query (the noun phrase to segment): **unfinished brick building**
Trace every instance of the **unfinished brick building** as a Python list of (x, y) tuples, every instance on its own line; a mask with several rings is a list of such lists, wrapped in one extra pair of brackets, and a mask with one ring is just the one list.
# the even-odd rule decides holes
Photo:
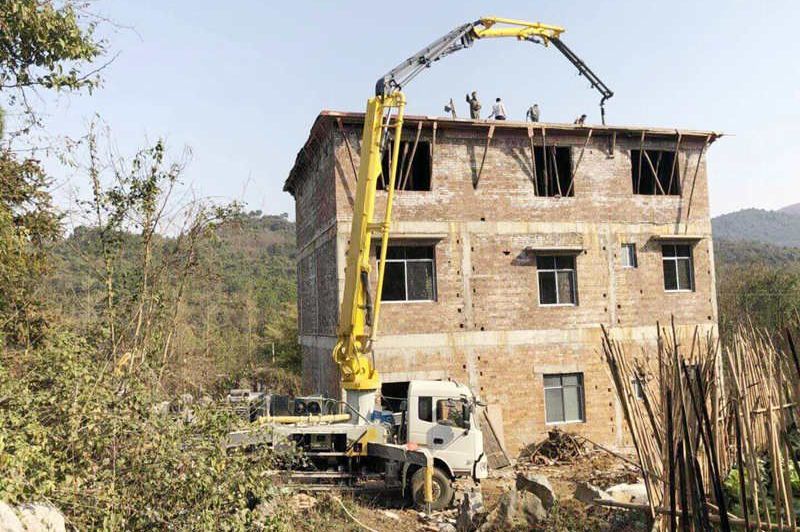
[[(716, 332), (717, 314), (705, 155), (715, 133), (666, 129), (406, 117), (386, 276), (376, 361), (389, 395), (393, 384), (416, 378), (434, 379), (451, 378), (468, 384), (483, 401), (501, 408), (506, 446), (512, 451), (541, 438), (552, 425), (568, 424), (565, 428), (609, 445), (626, 445), (622, 419), (600, 351), (602, 323), (621, 341), (654, 345), (657, 321), (667, 323), (673, 314), (679, 330), (691, 334), (698, 325), (701, 333)], [(348, 244), (363, 114), (326, 112), (319, 114), (283, 188), (296, 198), (298, 261), (299, 333), (303, 354), (304, 391), (338, 396), (338, 370), (331, 358), (343, 285), (345, 251)], [(382, 215), (386, 192), (378, 191), (376, 220)]]

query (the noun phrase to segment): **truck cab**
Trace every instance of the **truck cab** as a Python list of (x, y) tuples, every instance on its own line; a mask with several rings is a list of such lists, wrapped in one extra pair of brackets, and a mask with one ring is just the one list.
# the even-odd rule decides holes
[[(488, 477), (488, 463), (483, 448), (483, 435), (478, 423), (475, 398), (468, 386), (452, 381), (414, 380), (406, 382), (385, 383), (382, 388), (383, 405), (393, 414), (395, 428), (394, 441), (412, 449), (417, 447), (427, 449), (433, 457), (436, 470), (433, 483), (445, 483), (449, 485), (458, 478), (470, 478), (476, 481)], [(421, 472), (411, 469), (405, 473), (412, 498), (416, 498), (414, 477)], [(452, 487), (447, 485), (446, 490), (452, 494)]]
[(477, 479), (485, 478), (488, 474), (487, 460), (483, 450), (483, 436), (477, 422), (474, 397), (467, 386), (451, 381), (434, 381), (417, 380), (409, 382), (407, 398), (406, 433), (406, 443), (411, 443), (429, 449), (436, 461), (447, 468), (447, 472), (451, 477), (472, 476)]

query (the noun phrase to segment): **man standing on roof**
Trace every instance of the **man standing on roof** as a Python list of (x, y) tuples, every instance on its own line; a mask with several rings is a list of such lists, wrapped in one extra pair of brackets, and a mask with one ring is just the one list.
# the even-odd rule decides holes
[(534, 104), (527, 110), (526, 119), (532, 122), (539, 122), (540, 113), (539, 109), (538, 104)]
[(575, 119), (574, 124), (577, 125), (584, 125), (586, 120), (587, 116), (586, 114), (582, 114), (582, 115)]
[(495, 103), (492, 108), (492, 112), (488, 119), (502, 120), (506, 120), (506, 110), (503, 103), (498, 96)]
[(480, 119), (480, 116), (479, 112), (481, 108), (481, 105), (478, 99), (477, 94), (474, 90), (471, 95), (467, 94), (466, 100), (469, 105), (470, 109), (470, 115), (471, 119)]

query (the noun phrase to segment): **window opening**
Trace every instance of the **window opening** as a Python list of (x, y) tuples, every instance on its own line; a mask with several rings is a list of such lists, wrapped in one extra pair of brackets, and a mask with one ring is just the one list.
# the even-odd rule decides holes
[[(418, 245), (406, 246), (390, 245), (387, 249), (383, 288), (380, 301), (436, 301), (435, 252), (433, 245), (423, 246)], [(376, 250), (376, 256), (380, 257), (380, 246)]]
[(631, 151), (631, 171), (633, 190), (633, 194), (650, 195), (680, 195), (680, 188), (679, 169), (676, 163), (676, 152), (667, 150), (637, 149)]
[(554, 255), (550, 256), (536, 256), (539, 291), (539, 301), (541, 305), (576, 305), (575, 257), (570, 255)]
[(621, 248), (622, 260), (622, 264), (624, 268), (637, 268), (638, 266), (636, 250), (636, 245), (632, 243), (623, 243)]
[(691, 246), (687, 244), (663, 244), (662, 250), (664, 281), (664, 287), (666, 291), (694, 291), (693, 264)]
[(537, 196), (558, 197), (569, 197), (574, 196), (572, 160), (572, 151), (570, 147), (545, 146), (536, 146), (534, 150), (534, 164), (536, 191)]
[(546, 423), (551, 424), (556, 423), (579, 422), (585, 421), (584, 406), (583, 373), (573, 373), (571, 374), (559, 374), (543, 375), (545, 398)]
[[(420, 191), (431, 191), (431, 154), (430, 143), (426, 141), (420, 141), (415, 144), (413, 141), (401, 141), (400, 146), (395, 181), (395, 190)], [(391, 154), (391, 143), (387, 141), (387, 149), (384, 150), (382, 160), (382, 174), (378, 179), (377, 190), (385, 190), (388, 184)]]
[(433, 422), (433, 408), (432, 397), (418, 397), (418, 418), (422, 421)]

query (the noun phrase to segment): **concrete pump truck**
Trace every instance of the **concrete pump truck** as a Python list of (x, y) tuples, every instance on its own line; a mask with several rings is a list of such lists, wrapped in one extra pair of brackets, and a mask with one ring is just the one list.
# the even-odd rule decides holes
[[(456, 51), (468, 48), (478, 39), (509, 37), (546, 46), (553, 44), (601, 94), (601, 114), (604, 118), (604, 102), (614, 94), (559, 38), (565, 30), (558, 26), (493, 17), (485, 17), (456, 28), (407, 59), (378, 80), (373, 98), (368, 99), (364, 122), (349, 247), (346, 254), (345, 281), (333, 358), (340, 369), (345, 401), (329, 399), (336, 409), (316, 408), (317, 415), (265, 416), (257, 429), (232, 433), (228, 441), (231, 446), (259, 444), (280, 445), (288, 442), (303, 451), (312, 470), (298, 472), (292, 476), (313, 480), (346, 482), (353, 486), (372, 480), (383, 481), (386, 486), (403, 488), (416, 505), (436, 510), (450, 505), (454, 496), (453, 482), (460, 477), (479, 481), (489, 474), (476, 412), (477, 399), (467, 386), (455, 382), (413, 380), (408, 383), (406, 397), (385, 402), (382, 409), (376, 403), (381, 380), (374, 361), (398, 159), (406, 100), (402, 90), (415, 76), (438, 60)], [(385, 176), (387, 202), (382, 222), (373, 221), (377, 184), (382, 172), (382, 159), (386, 149), (390, 152), (389, 176)], [(371, 260), (370, 251), (375, 237), (380, 237), (375, 293), (370, 293)]]

